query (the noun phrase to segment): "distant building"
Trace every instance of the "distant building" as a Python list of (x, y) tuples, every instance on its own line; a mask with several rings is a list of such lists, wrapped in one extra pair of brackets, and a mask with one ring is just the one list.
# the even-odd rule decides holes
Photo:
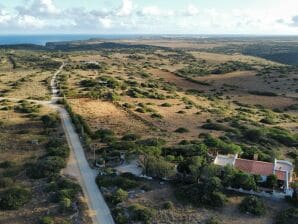
[(288, 161), (284, 160), (277, 160), (275, 159), (274, 163), (260, 161), (254, 160), (250, 160), (238, 158), (238, 155), (217, 155), (213, 163), (220, 166), (225, 166), (229, 165), (243, 172), (255, 175), (261, 175), (262, 181), (266, 181), (267, 177), (272, 174), (276, 175), (277, 179), (282, 182), (283, 182), (283, 186), (284, 190), (287, 195), (292, 195), (293, 190), (290, 187), (290, 183), (293, 182), (293, 172), (294, 168), (292, 163)]

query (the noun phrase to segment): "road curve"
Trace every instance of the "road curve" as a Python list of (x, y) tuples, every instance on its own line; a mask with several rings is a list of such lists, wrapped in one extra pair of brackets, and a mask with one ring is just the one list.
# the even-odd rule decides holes
[[(114, 221), (107, 205), (95, 181), (97, 174), (96, 170), (91, 169), (87, 160), (79, 137), (75, 130), (68, 112), (62, 107), (58, 107), (58, 109), (69, 146), (73, 152), (79, 171), (80, 175), (81, 176), (77, 177), (83, 189), (84, 194), (87, 200), (88, 205), (91, 212), (91, 217), (94, 224), (114, 224)], [(62, 65), (54, 75), (51, 81), (52, 95), (52, 104), (55, 104), (59, 98), (58, 95), (58, 91), (56, 85), (56, 79), (57, 75), (61, 72), (65, 64), (63, 63)]]

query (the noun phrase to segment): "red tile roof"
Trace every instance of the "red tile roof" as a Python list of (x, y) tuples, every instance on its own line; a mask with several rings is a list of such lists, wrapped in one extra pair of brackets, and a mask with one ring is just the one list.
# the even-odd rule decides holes
[(240, 158), (236, 159), (234, 167), (244, 172), (257, 175), (267, 176), (271, 174), (273, 174), (274, 166), (274, 164), (273, 163), (258, 161), (253, 160), (239, 159)]

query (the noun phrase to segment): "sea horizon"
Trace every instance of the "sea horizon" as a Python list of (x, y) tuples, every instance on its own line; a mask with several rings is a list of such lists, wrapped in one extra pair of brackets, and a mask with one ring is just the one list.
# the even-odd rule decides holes
[(0, 34), (0, 45), (8, 45), (25, 44), (29, 44), (44, 45), (49, 42), (55, 42), (72, 41), (87, 40), (96, 38), (101, 39), (128, 39), (140, 37), (145, 35), (127, 34)]

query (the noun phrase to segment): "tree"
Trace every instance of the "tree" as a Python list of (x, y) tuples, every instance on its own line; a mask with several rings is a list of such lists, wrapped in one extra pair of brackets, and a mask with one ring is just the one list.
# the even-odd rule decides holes
[(31, 191), (20, 187), (14, 187), (5, 191), (0, 197), (0, 208), (4, 210), (14, 210), (18, 209), (28, 202), (31, 198)]
[(41, 117), (41, 119), (46, 129), (47, 128), (53, 128), (57, 127), (57, 126), (59, 123), (59, 118), (58, 116), (54, 114), (49, 114), (51, 115), (45, 115)]
[(65, 197), (64, 198), (63, 197), (61, 201), (60, 199), (60, 208), (61, 212), (65, 212), (69, 210), (70, 210), (71, 206), (71, 200), (69, 198)]
[(286, 209), (279, 212), (276, 218), (276, 224), (297, 224), (298, 216), (298, 208), (288, 208), (290, 209)]
[(40, 220), (40, 224), (54, 224), (54, 220), (50, 217), (48, 216), (44, 216), (46, 217), (42, 217)]
[(120, 203), (128, 198), (128, 192), (120, 188), (113, 194), (111, 199), (113, 204), (117, 204)]
[(143, 171), (146, 175), (159, 178), (167, 178), (171, 177), (175, 173), (173, 164), (170, 163), (165, 160), (161, 157), (159, 157), (152, 155), (145, 155), (141, 157), (139, 161), (142, 167), (143, 167)]
[(147, 224), (149, 224), (151, 219), (154, 214), (154, 210), (150, 209), (139, 204), (134, 204), (129, 207), (129, 210), (131, 214), (132, 220), (137, 221), (142, 221)]
[(232, 182), (232, 187), (238, 188), (242, 188), (246, 190), (255, 190), (256, 188), (256, 184), (253, 176), (242, 172), (237, 172), (239, 173), (236, 173), (234, 178)]
[(226, 187), (232, 186), (233, 181), (237, 172), (232, 166), (228, 165), (224, 167), (224, 169), (222, 173), (222, 184)]
[(266, 213), (266, 210), (264, 202), (258, 198), (254, 196), (246, 196), (242, 201), (239, 207), (240, 211), (243, 212), (247, 212), (254, 215), (258, 216), (263, 215)]
[(276, 175), (272, 174), (268, 176), (266, 180), (266, 186), (269, 188), (273, 188), (273, 189), (277, 186), (278, 182)]

